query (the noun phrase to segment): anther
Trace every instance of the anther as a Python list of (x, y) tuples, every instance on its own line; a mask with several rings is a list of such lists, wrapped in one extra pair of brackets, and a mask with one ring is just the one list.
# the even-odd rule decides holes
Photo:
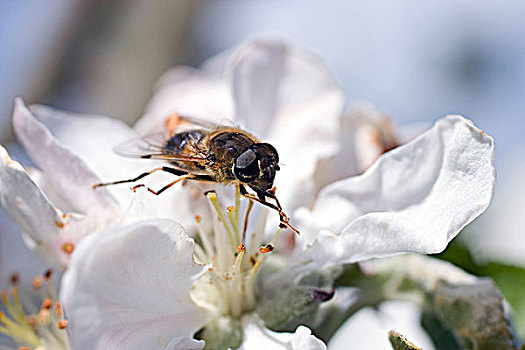
[(59, 320), (57, 324), (59, 329), (64, 329), (68, 327), (68, 321), (66, 320)]
[(244, 244), (242, 243), (241, 243), (237, 246), (236, 250), (237, 248), (237, 252), (245, 252), (246, 250), (246, 248)]
[(207, 191), (203, 194), (209, 199), (216, 199), (217, 197), (216, 192), (213, 190), (209, 190), (211, 191)]
[(19, 281), (19, 274), (17, 272), (13, 272), (10, 276), (10, 283), (13, 285), (17, 285)]
[(65, 223), (61, 221), (56, 220), (58, 221), (55, 221), (55, 225), (59, 228), (63, 228), (65, 227)]
[(53, 272), (53, 270), (52, 269), (48, 269), (45, 271), (43, 276), (46, 281), (49, 281), (51, 279)]
[(75, 247), (73, 243), (69, 242), (67, 242), (63, 244), (61, 248), (62, 251), (67, 254), (72, 254), (74, 250)]
[(197, 224), (200, 224), (201, 220), (201, 216), (199, 215), (195, 215), (195, 220)]
[(229, 206), (226, 208), (227, 212), (231, 213), (232, 212), (235, 210), (234, 206)]
[(41, 308), (43, 310), (49, 310), (53, 304), (51, 300), (52, 299), (46, 298), (43, 302)]
[(260, 247), (259, 250), (260, 253), (263, 254), (271, 252), (275, 249), (273, 246), (274, 245), (269, 244), (268, 245)]

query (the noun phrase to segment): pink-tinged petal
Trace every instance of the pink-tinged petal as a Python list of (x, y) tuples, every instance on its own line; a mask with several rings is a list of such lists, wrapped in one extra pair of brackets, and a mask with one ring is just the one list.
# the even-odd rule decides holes
[(27, 236), (26, 242), (47, 260), (58, 264), (62, 266), (66, 266), (75, 247), (86, 235), (97, 230), (103, 224), (95, 218), (90, 218), (80, 214), (72, 213), (64, 213), (55, 207), (42, 192), (29, 176), (18, 162), (12, 160), (4, 148), (0, 146), (0, 200), (3, 206)]
[(73, 256), (70, 266), (63, 278), (61, 296), (69, 321), (74, 347), (81, 349), (164, 349), (173, 338), (184, 336), (190, 337), (206, 323), (206, 315), (190, 300), (189, 293), (193, 283), (204, 272), (204, 267), (194, 263), (193, 256), (194, 242), (185, 233), (180, 225), (170, 220), (150, 220), (126, 226), (122, 226), (92, 235), (82, 242)]
[(197, 340), (193, 339), (190, 337), (178, 337), (170, 341), (170, 342), (166, 348), (166, 350), (199, 350), (204, 348), (205, 344), (206, 343), (202, 340)]
[(438, 121), (433, 128), (407, 144), (384, 155), (363, 175), (339, 181), (322, 190), (312, 211), (303, 208), (296, 213), (296, 218), (301, 220), (300, 228), (304, 228), (301, 238), (303, 244), (314, 241), (312, 245), (307, 245), (299, 263), (313, 263), (316, 267), (358, 261), (375, 257), (382, 257), (405, 252), (436, 253), (441, 252), (460, 230), (485, 210), (491, 201), (495, 178), (493, 140), (461, 116), (450, 116)]
[(92, 184), (100, 182), (100, 179), (86, 163), (78, 156), (65, 146), (55, 137), (50, 132), (27, 108), (19, 98), (15, 102), (13, 121), (15, 132), (26, 151), (37, 166), (42, 169), (46, 176), (53, 177), (52, 183), (56, 193), (62, 197), (70, 204), (72, 209), (82, 213), (95, 215), (102, 219), (110, 221), (121, 211), (116, 200), (107, 189), (103, 188), (96, 191), (92, 189)]
[(248, 315), (243, 318), (243, 325), (244, 329), (243, 340), (240, 349), (247, 350), (325, 350), (326, 346), (322, 341), (315, 337), (307, 327), (303, 326), (299, 326), (294, 333), (282, 332), (274, 332), (265, 327), (261, 320), (255, 315)]

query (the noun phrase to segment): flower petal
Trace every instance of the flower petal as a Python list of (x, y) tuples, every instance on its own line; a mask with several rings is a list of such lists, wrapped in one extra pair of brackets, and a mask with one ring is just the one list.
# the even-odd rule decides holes
[(141, 135), (162, 131), (168, 116), (175, 112), (185, 115), (218, 121), (224, 118), (234, 119), (233, 104), (229, 85), (219, 72), (212, 70), (198, 69), (184, 66), (170, 69), (159, 80), (156, 93), (147, 106), (145, 115), (136, 123), (135, 128)]
[(417, 305), (403, 301), (389, 301), (381, 304), (376, 310), (368, 307), (362, 309), (344, 323), (330, 340), (329, 344), (330, 350), (361, 349), (377, 349), (391, 350), (392, 346), (388, 339), (388, 331), (395, 330), (403, 335), (415, 344), (423, 349), (435, 349), (432, 341), (420, 323), (422, 311)]
[(204, 348), (205, 344), (206, 343), (202, 340), (196, 340), (189, 337), (178, 337), (169, 342), (169, 343), (166, 348), (166, 350), (199, 350)]
[(9, 213), (13, 219), (29, 237), (34, 244), (34, 248), (48, 260), (65, 266), (69, 260), (69, 251), (63, 247), (66, 243), (73, 249), (78, 242), (89, 233), (96, 230), (102, 223), (95, 218), (89, 218), (79, 214), (73, 213), (64, 214), (51, 203), (29, 176), (18, 162), (12, 160), (4, 148), (0, 146), (0, 200), (3, 206)]
[(433, 128), (411, 142), (384, 155), (366, 172), (361, 176), (346, 179), (328, 186), (322, 190), (312, 211), (303, 208), (296, 213), (304, 228), (303, 243), (315, 241), (301, 257), (302, 263), (315, 261), (316, 267), (350, 262), (408, 252), (435, 253), (442, 251), (461, 229), (485, 210), (491, 201), (495, 178), (493, 140), (461, 116), (449, 116), (437, 122)]
[(170, 220), (151, 220), (127, 226), (123, 226), (89, 236), (79, 246), (63, 279), (61, 297), (70, 322), (72, 340), (75, 348), (107, 349), (150, 349), (165, 348), (169, 340), (181, 336), (191, 336), (206, 322), (206, 315), (191, 301), (189, 294), (192, 284), (201, 274), (205, 268), (195, 264), (192, 257), (194, 243), (184, 232), (180, 225)]
[(117, 202), (113, 196), (104, 188), (94, 191), (91, 185), (101, 181), (84, 161), (66, 147), (50, 133), (48, 129), (30, 112), (20, 99), (16, 99), (13, 117), (13, 123), (16, 134), (27, 152), (36, 165), (42, 169), (47, 176), (53, 176), (53, 184), (57, 193), (64, 197), (71, 206), (73, 210), (88, 214), (93, 214), (107, 220), (113, 220), (120, 210)]
[(299, 326), (294, 333), (282, 332), (274, 332), (266, 328), (260, 319), (255, 315), (248, 315), (243, 318), (244, 335), (240, 349), (249, 350), (325, 350), (326, 346), (322, 341), (315, 337), (307, 327), (303, 326)]

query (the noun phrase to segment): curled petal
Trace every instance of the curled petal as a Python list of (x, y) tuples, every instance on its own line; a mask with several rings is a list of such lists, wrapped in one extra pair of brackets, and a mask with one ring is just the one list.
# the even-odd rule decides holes
[[(34, 248), (38, 250), (48, 260), (58, 263), (63, 266), (67, 265), (71, 251), (74, 247), (84, 236), (98, 228), (101, 223), (94, 218), (88, 218), (82, 215), (73, 213), (63, 213), (52, 204), (19, 163), (11, 159), (4, 148), (0, 146), (0, 198), (2, 205), (30, 239)], [(65, 244), (70, 249), (65, 249)]]
[(493, 140), (463, 117), (449, 116), (437, 122), (434, 127), (409, 143), (384, 155), (363, 175), (342, 180), (326, 187), (321, 192), (312, 211), (301, 209), (297, 214), (305, 228), (304, 242), (311, 242), (300, 259), (302, 263), (313, 262), (317, 265), (329, 265), (353, 262), (376, 257), (383, 257), (404, 252), (436, 253), (441, 252), (460, 230), (485, 210), (491, 201), (495, 178)]
[(106, 349), (158, 349), (165, 348), (171, 339), (185, 336), (190, 337), (206, 322), (206, 316), (190, 299), (189, 294), (192, 284), (203, 272), (203, 267), (195, 264), (192, 257), (194, 244), (179, 224), (169, 220), (150, 220), (127, 226), (123, 226), (89, 236), (79, 246), (64, 277), (60, 296), (69, 318), (73, 344), (75, 348)]
[(244, 335), (240, 349), (247, 350), (322, 350), (326, 350), (326, 346), (322, 341), (315, 337), (307, 327), (303, 326), (299, 326), (294, 333), (282, 332), (274, 332), (266, 328), (260, 319), (254, 315), (248, 315), (243, 318)]
[(14, 130), (20, 141), (35, 164), (49, 176), (53, 176), (53, 185), (55, 189), (55, 193), (59, 193), (71, 206), (73, 210), (88, 214), (92, 214), (106, 220), (113, 220), (120, 210), (116, 199), (104, 188), (94, 191), (91, 184), (100, 182), (99, 178), (83, 160), (60, 142), (57, 138), (53, 136), (47, 127), (39, 121), (20, 99), (16, 99), (13, 117)]

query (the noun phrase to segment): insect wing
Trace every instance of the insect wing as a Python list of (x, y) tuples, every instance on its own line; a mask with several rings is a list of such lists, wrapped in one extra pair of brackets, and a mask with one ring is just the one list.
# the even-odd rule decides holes
[(138, 137), (124, 142), (116, 146), (113, 151), (121, 156), (139, 158), (143, 158), (145, 155), (152, 154), (164, 153), (164, 149), (165, 139), (164, 133), (160, 132), (148, 135), (142, 137)]
[(205, 156), (181, 154), (169, 151), (165, 146), (166, 143), (164, 133), (158, 132), (160, 133), (151, 134), (143, 137), (139, 137), (125, 142), (115, 147), (114, 152), (122, 156), (135, 158), (150, 159), (155, 159), (176, 161), (199, 162), (207, 159)]

